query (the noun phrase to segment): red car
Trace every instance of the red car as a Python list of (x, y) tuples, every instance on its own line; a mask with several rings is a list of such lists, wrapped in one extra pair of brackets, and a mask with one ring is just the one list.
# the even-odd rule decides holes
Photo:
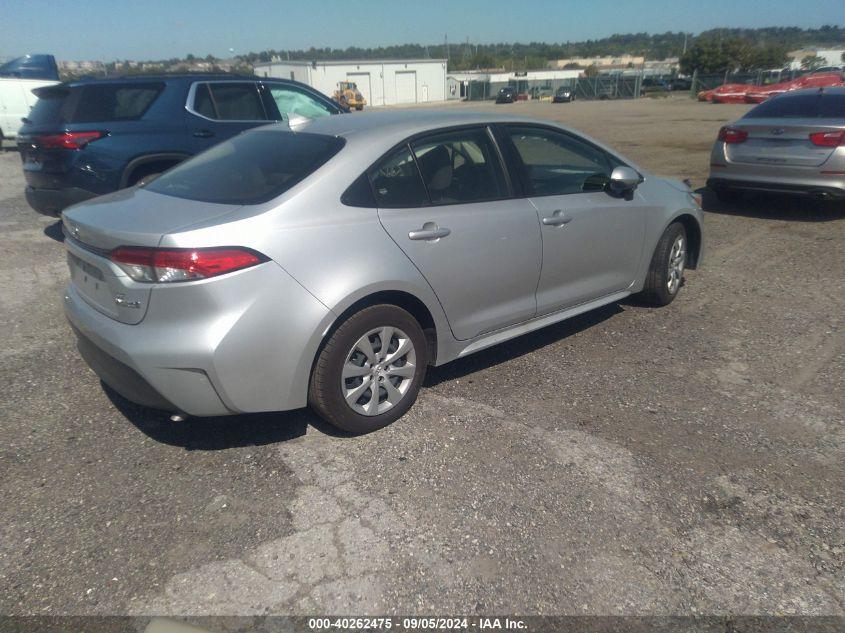
[(758, 86), (747, 84), (726, 84), (713, 90), (703, 91), (698, 94), (698, 100), (716, 103), (760, 103), (775, 95), (794, 90), (817, 87), (845, 86), (845, 80), (840, 72), (832, 72), (806, 75), (793, 80), (778, 83), (765, 86)]
[(800, 77), (796, 79), (767, 86), (757, 87), (749, 91), (745, 95), (745, 103), (760, 103), (776, 95), (794, 90), (818, 87), (816, 88), (839, 86), (845, 85), (845, 81), (841, 73), (835, 72), (833, 73), (813, 74)]
[(757, 86), (746, 84), (726, 84), (715, 89), (700, 92), (698, 95), (698, 101), (705, 101), (715, 103), (746, 103), (745, 96), (749, 91), (754, 90)]

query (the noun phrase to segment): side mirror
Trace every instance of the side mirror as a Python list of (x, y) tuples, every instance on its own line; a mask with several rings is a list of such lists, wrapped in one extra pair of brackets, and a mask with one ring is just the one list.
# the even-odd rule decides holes
[(609, 189), (612, 194), (619, 195), (632, 195), (634, 191), (643, 180), (640, 174), (632, 168), (625, 166), (618, 166), (613, 171), (610, 178)]

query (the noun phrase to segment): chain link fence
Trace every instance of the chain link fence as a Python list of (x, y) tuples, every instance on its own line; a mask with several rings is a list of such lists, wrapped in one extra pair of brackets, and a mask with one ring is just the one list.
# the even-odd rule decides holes
[(590, 100), (631, 99), (642, 95), (642, 78), (638, 76), (602, 75), (594, 77), (550, 80), (517, 79), (506, 82), (470, 81), (466, 88), (466, 101), (481, 101), (495, 99), (502, 87), (513, 86), (519, 94), (524, 94), (535, 100), (551, 100), (556, 91), (562, 87), (570, 88), (578, 99)]
[[(565, 86), (573, 90), (577, 99), (590, 100), (633, 99), (649, 94), (666, 90), (666, 85), (680, 80), (672, 76), (660, 76), (624, 75), (616, 74), (554, 80), (511, 79), (506, 82), (471, 81), (466, 85), (465, 99), (471, 101), (481, 101), (495, 99), (500, 89), (507, 86), (513, 86), (520, 95), (528, 95), (531, 99), (550, 100), (559, 87)], [(714, 89), (727, 84), (743, 84), (761, 86), (789, 81), (796, 79), (811, 72), (804, 70), (785, 70), (781, 71), (759, 71), (739, 73), (702, 74), (696, 72), (691, 79), (682, 79), (685, 84), (682, 88), (674, 88), (675, 92), (689, 89), (691, 98), (696, 98), (699, 92)]]

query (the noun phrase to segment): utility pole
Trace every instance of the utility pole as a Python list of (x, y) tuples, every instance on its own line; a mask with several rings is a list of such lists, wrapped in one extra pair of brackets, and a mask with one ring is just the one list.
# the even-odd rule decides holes
[(444, 34), (444, 43), (446, 50), (447, 63), (450, 59), (449, 49), (448, 38), (448, 34)]
[(684, 33), (684, 40), (683, 53), (684, 55), (687, 51), (687, 43), (688, 41), (687, 36), (688, 38), (687, 33)]

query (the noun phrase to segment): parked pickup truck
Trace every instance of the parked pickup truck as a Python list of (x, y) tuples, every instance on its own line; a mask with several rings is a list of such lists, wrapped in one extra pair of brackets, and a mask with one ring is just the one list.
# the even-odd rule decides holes
[(25, 55), (0, 66), (0, 139), (16, 139), (23, 120), (38, 99), (32, 91), (38, 88), (59, 83), (58, 69), (53, 55)]

